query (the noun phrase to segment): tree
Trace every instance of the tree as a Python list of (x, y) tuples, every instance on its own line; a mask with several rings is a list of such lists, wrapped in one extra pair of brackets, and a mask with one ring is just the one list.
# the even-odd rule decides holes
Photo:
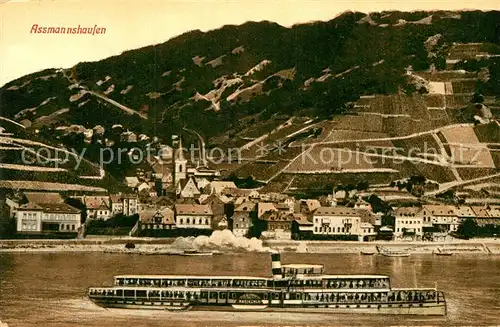
[(467, 218), (466, 220), (462, 221), (458, 228), (458, 234), (468, 239), (477, 236), (478, 232), (478, 226), (476, 221), (472, 218)]
[(392, 215), (388, 214), (384, 214), (381, 218), (381, 222), (382, 226), (395, 226), (395, 217)]
[(387, 213), (391, 210), (391, 207), (384, 201), (381, 198), (374, 194), (373, 194), (366, 198), (365, 197), (365, 201), (367, 201), (371, 206), (374, 213), (381, 212), (386, 214)]
[(365, 190), (369, 188), (369, 183), (365, 181), (361, 181), (363, 182), (359, 182), (356, 187), (357, 190)]
[(484, 99), (483, 95), (476, 91), (473, 96), (471, 100), (472, 103), (483, 103)]

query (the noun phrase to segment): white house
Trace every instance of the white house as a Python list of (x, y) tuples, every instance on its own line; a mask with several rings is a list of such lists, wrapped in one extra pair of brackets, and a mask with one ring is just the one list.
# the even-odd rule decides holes
[(211, 229), (211, 224), (213, 217), (213, 213), (210, 205), (196, 204), (175, 204), (175, 222), (177, 228), (183, 228), (206, 229)]
[(76, 233), (81, 226), (81, 211), (65, 203), (38, 203), (29, 202), (20, 206), (17, 211), (17, 231), (23, 233), (59, 232), (74, 232)]
[(87, 209), (87, 217), (90, 218), (101, 219), (106, 220), (112, 217), (112, 213), (111, 208), (110, 201), (109, 197), (105, 196), (86, 196), (82, 199)]
[(120, 213), (128, 216), (136, 214), (139, 212), (139, 201), (137, 195), (133, 194), (116, 194), (110, 196), (111, 208), (111, 212), (113, 216)]
[(397, 239), (402, 238), (407, 235), (413, 235), (417, 239), (421, 239), (423, 235), (423, 209), (420, 207), (398, 207), (394, 212), (395, 221), (395, 225), (394, 236)]
[(252, 224), (251, 213), (254, 211), (256, 204), (250, 201), (247, 201), (235, 208), (234, 213), (229, 222), (229, 226), (235, 236), (246, 236)]
[(313, 216), (313, 224), (314, 228), (313, 233), (317, 235), (361, 235), (361, 214), (358, 210), (351, 208), (340, 206), (334, 207), (320, 207), (315, 210)]
[(374, 238), (377, 234), (376, 230), (375, 232), (375, 228), (371, 223), (365, 222), (361, 222), (360, 229), (361, 232), (359, 236), (359, 240), (362, 241), (366, 240), (370, 238)]
[(197, 186), (197, 184), (193, 177), (189, 177), (189, 178), (180, 181), (180, 182), (177, 186), (177, 188), (176, 193), (179, 195), (183, 198), (192, 198), (201, 194)]

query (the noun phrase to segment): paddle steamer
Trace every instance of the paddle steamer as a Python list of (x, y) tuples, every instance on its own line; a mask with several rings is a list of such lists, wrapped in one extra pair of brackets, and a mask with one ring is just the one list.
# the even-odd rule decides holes
[(317, 313), (368, 313), (424, 315), (446, 315), (446, 301), (443, 293), (434, 288), (391, 288), (389, 277), (384, 275), (323, 275), (323, 265), (297, 264), (281, 265), (279, 253), (272, 253), (272, 277), (211, 276), (157, 275), (123, 275), (114, 277), (114, 285), (110, 287), (90, 287), (87, 296), (97, 305), (109, 308), (134, 308), (147, 309), (227, 311), (275, 311)]

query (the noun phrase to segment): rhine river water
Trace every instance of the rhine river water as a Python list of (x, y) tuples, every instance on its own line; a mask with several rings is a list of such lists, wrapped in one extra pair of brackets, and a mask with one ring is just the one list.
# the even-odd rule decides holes
[(310, 254), (282, 253), (282, 263), (301, 262), (305, 263), (324, 264), (326, 273), (337, 274), (386, 274), (391, 276), (393, 287), (437, 287), (445, 292), (448, 304), (448, 317), (389, 316), (352, 314), (317, 314), (206, 312), (171, 312), (150, 310), (104, 309), (94, 305), (84, 297), (88, 286), (111, 285), (113, 276), (119, 274), (172, 274), (243, 275), (270, 276), (270, 255), (265, 253), (250, 253), (228, 254), (206, 257), (194, 257), (89, 253), (0, 253), (0, 320), (10, 327), (23, 326), (173, 326), (273, 326), (389, 326), (412, 325), (424, 326), (435, 325), (443, 326), (458, 325), (496, 325), (500, 323), (500, 256), (488, 255), (456, 255), (448, 257), (438, 257), (430, 255), (415, 255), (405, 258), (395, 258), (379, 256), (365, 256), (349, 254)]

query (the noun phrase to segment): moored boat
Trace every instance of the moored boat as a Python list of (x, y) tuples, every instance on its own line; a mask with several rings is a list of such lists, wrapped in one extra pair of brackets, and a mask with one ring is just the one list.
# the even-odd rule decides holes
[(213, 255), (213, 252), (204, 252), (196, 250), (186, 250), (182, 252), (181, 251), (180, 255), (187, 256), (209, 256)]
[(91, 287), (88, 291), (88, 298), (99, 306), (117, 308), (141, 308), (172, 310), (178, 311), (187, 310), (228, 311), (272, 311), (318, 313), (368, 313), (424, 315), (446, 315), (446, 301), (443, 293), (435, 288), (391, 288), (389, 275), (331, 275), (323, 274), (323, 265), (299, 264), (287, 264), (282, 266), (279, 253), (273, 253), (272, 258), (272, 277), (221, 276), (147, 275), (123, 275), (114, 277), (114, 285), (110, 287)]
[(378, 247), (379, 253), (385, 256), (390, 257), (408, 257), (410, 256), (410, 252), (409, 251), (405, 249), (399, 250), (390, 250), (386, 248), (380, 247)]
[(438, 251), (436, 251), (432, 252), (436, 255), (441, 256), (449, 256), (453, 255), (453, 253), (448, 251), (443, 251), (443, 250), (438, 248)]

